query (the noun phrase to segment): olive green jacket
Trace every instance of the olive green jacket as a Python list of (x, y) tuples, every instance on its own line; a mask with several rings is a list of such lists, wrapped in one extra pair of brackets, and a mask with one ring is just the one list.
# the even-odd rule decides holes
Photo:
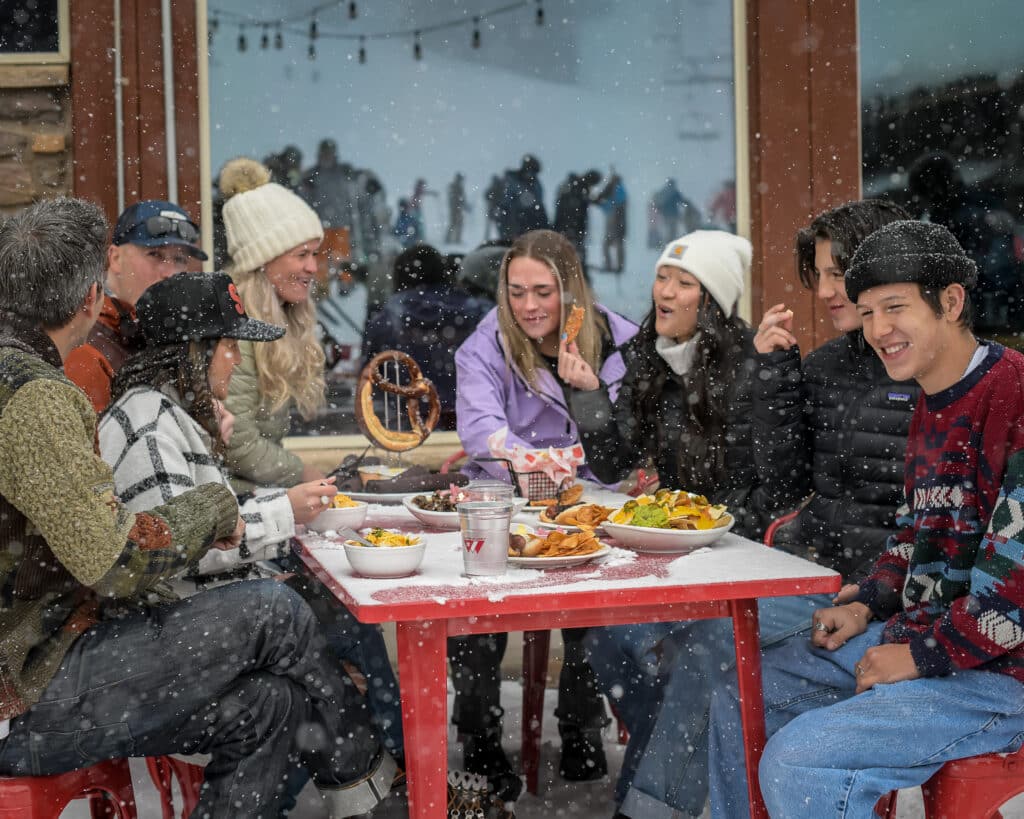
[(242, 354), (241, 362), (232, 375), (226, 407), (235, 417), (234, 429), (227, 450), (226, 465), (236, 492), (242, 493), (251, 491), (257, 487), (292, 487), (301, 481), (304, 465), (299, 456), (286, 450), (282, 443), (290, 428), (290, 404), (273, 413), (264, 403), (259, 390), (253, 342), (241, 341), (240, 346)]
[(49, 338), (38, 329), (8, 326), (0, 330), (0, 721), (25, 713), (40, 697), (75, 639), (103, 617), (106, 603), (139, 599), (160, 582), (177, 576), (202, 556), (215, 541), (233, 533), (239, 509), (231, 492), (223, 485), (205, 484), (143, 514), (130, 514), (115, 496), (112, 469), (96, 454), (96, 416), (87, 396), (64, 376), (59, 353)]

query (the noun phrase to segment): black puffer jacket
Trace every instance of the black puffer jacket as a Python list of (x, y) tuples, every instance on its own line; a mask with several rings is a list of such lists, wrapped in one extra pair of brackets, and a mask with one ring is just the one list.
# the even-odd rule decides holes
[[(745, 337), (747, 352), (739, 363), (728, 402), (724, 456), (715, 486), (679, 486), (680, 440), (688, 390), (686, 377), (670, 373), (663, 389), (657, 411), (657, 429), (634, 418), (632, 407), (639, 371), (635, 344), (642, 343), (637, 336), (622, 350), (627, 369), (614, 405), (609, 400), (606, 387), (590, 392), (573, 392), (570, 400), (590, 468), (604, 483), (613, 483), (626, 477), (633, 468), (653, 462), (664, 488), (683, 489), (704, 494), (713, 502), (726, 504), (736, 518), (735, 533), (760, 540), (766, 526), (780, 507), (758, 480), (751, 449), (751, 388), (756, 366), (751, 340), (752, 332)], [(708, 443), (689, 441), (686, 446), (692, 451)]]
[(896, 509), (904, 503), (904, 455), (910, 420), (921, 390), (915, 382), (893, 382), (877, 356), (858, 331), (830, 341), (809, 354), (801, 367), (798, 349), (757, 355), (759, 370), (753, 393), (753, 417), (754, 451), (759, 479), (774, 492), (779, 502), (791, 509), (813, 491), (813, 495), (793, 523), (781, 530), (774, 544), (837, 570), (849, 581), (883, 550), (887, 537), (895, 531)]

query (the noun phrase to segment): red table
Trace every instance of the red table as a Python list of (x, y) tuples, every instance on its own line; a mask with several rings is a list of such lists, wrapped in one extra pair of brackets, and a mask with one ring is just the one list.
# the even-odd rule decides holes
[[(840, 576), (831, 570), (729, 533), (713, 547), (685, 556), (614, 552), (602, 561), (573, 568), (546, 571), (514, 570), (504, 577), (484, 580), (463, 578), (459, 534), (450, 532), (427, 534), (426, 557), (417, 576), (395, 580), (370, 580), (353, 575), (342, 547), (316, 534), (298, 538), (296, 549), (304, 563), (364, 623), (396, 623), (410, 815), (416, 819), (442, 819), (446, 814), (447, 733), (447, 638), (468, 634), (667, 621), (726, 616), (733, 618), (746, 761), (752, 817), (767, 817), (760, 795), (757, 772), (765, 738), (756, 598), (834, 592), (840, 588)], [(417, 524), (403, 508), (376, 508), (367, 524), (416, 530)]]

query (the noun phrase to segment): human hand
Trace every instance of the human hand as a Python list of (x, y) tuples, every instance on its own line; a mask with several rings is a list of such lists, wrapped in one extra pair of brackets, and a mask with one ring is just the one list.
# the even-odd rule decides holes
[(857, 681), (856, 693), (860, 693), (880, 684), (886, 684), (915, 679), (920, 676), (908, 644), (885, 644), (869, 647), (861, 659), (854, 667)]
[(832, 601), (834, 605), (838, 606), (855, 600), (859, 592), (859, 584), (844, 584)]
[(215, 415), (218, 421), (221, 438), (225, 444), (229, 443), (232, 434), (235, 421), (235, 417), (225, 406), (220, 400), (214, 399), (213, 404)]
[(833, 652), (850, 639), (864, 632), (871, 617), (870, 609), (862, 603), (854, 602), (834, 607), (816, 610), (812, 618), (812, 643)]
[(323, 511), (328, 508), (336, 493), (335, 478), (331, 477), (301, 483), (288, 490), (287, 494), (292, 507), (295, 523), (305, 525), (314, 519)]
[(236, 522), (235, 528), (232, 534), (228, 536), (215, 541), (212, 548), (224, 551), (228, 551), (239, 547), (242, 541), (245, 530), (245, 523), (240, 514)]
[(563, 333), (559, 345), (558, 368), (558, 376), (562, 381), (579, 390), (586, 391), (592, 391), (599, 388), (600, 382), (590, 365), (581, 357), (576, 341), (567, 344), (567, 340)]
[(783, 351), (797, 345), (796, 337), (792, 334), (793, 326), (793, 311), (786, 308), (784, 304), (780, 303), (773, 306), (764, 314), (754, 338), (754, 346), (758, 353), (765, 353), (776, 351)]

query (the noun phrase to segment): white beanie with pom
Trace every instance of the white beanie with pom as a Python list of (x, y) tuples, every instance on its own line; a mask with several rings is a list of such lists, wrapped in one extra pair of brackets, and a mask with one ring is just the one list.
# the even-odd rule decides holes
[(694, 276), (728, 316), (732, 314), (744, 290), (745, 282), (750, 272), (752, 257), (752, 246), (747, 239), (725, 231), (709, 230), (698, 230), (678, 238), (667, 245), (656, 263), (656, 269), (666, 265), (686, 270)]
[(320, 219), (312, 208), (294, 193), (270, 180), (270, 172), (257, 161), (244, 157), (231, 160), (222, 169), (219, 180), (219, 187), (226, 201), (223, 207), (223, 219), (226, 231), (228, 253), (236, 271), (253, 271), (286, 252), (306, 242), (322, 239), (324, 234)]

